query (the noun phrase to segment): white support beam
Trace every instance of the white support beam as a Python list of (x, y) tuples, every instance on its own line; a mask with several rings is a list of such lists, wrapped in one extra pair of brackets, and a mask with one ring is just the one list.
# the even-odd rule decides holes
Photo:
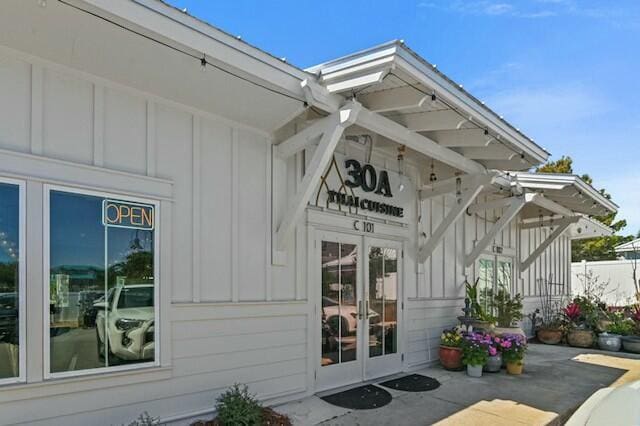
[(300, 83), (303, 93), (308, 104), (312, 105), (331, 113), (340, 109), (340, 96), (330, 94), (325, 87), (309, 79), (305, 79)]
[(504, 229), (520, 212), (527, 202), (530, 202), (535, 195), (533, 194), (525, 194), (525, 195), (513, 198), (510, 203), (509, 207), (487, 233), (475, 246), (470, 254), (465, 257), (465, 267), (471, 266), (488, 245), (495, 239), (496, 235)]
[(476, 184), (470, 189), (463, 192), (459, 203), (455, 205), (443, 219), (436, 229), (425, 243), (419, 248), (417, 258), (418, 263), (423, 263), (431, 255), (433, 251), (441, 241), (449, 227), (456, 222), (469, 206), (488, 184), (490, 186), (491, 179), (485, 175), (484, 177), (476, 179)]
[(345, 91), (349, 91), (381, 82), (384, 77), (388, 72), (387, 70), (383, 70), (372, 73), (360, 76), (352, 78), (352, 79), (336, 81), (335, 83), (329, 83), (326, 85), (327, 89), (330, 93), (335, 93)]
[(470, 215), (480, 212), (488, 210), (499, 209), (503, 208), (511, 204), (511, 203), (515, 197), (506, 197), (483, 203), (475, 204), (471, 206), (467, 209), (467, 213)]
[[(484, 134), (484, 130), (475, 128), (471, 129), (461, 129), (453, 130), (456, 126), (451, 126), (450, 130), (444, 129), (440, 130), (436, 129), (428, 134), (431, 137), (441, 145), (447, 147), (485, 147), (497, 140), (495, 138)], [(454, 121), (459, 122), (460, 120), (460, 116), (456, 114), (448, 124)]]
[(563, 216), (573, 216), (574, 212), (554, 201), (546, 197), (542, 194), (538, 194), (531, 202), (536, 205), (553, 213)]
[(546, 250), (548, 246), (564, 233), (567, 228), (574, 223), (578, 222), (581, 216), (573, 216), (562, 219), (558, 221), (558, 225), (552, 233), (529, 255), (526, 260), (520, 263), (520, 271), (524, 271), (528, 269), (531, 264)]
[[(438, 110), (434, 111), (430, 111), (411, 113), (395, 116), (388, 117), (408, 128), (409, 130), (421, 132), (432, 131), (447, 131), (451, 129), (457, 129), (461, 122), (461, 116), (452, 110)], [(464, 124), (468, 120), (463, 120)], [(452, 130), (454, 133), (458, 130)], [(435, 138), (438, 142), (440, 141)]]
[(562, 225), (567, 218), (572, 218), (575, 216), (563, 217), (558, 217), (552, 218), (549, 216), (544, 216), (541, 224), (539, 219), (534, 218), (522, 221), (520, 227), (521, 230), (525, 230), (538, 228), (543, 227), (553, 227)]
[(381, 115), (375, 113), (363, 108), (359, 114), (356, 123), (362, 127), (378, 134), (438, 161), (453, 167), (466, 173), (484, 173), (487, 169), (479, 163), (467, 158), (462, 155), (440, 145), (431, 139), (420, 134), (409, 130), (405, 127)]
[(317, 142), (318, 139), (322, 134), (338, 125), (340, 119), (338, 111), (328, 116), (317, 120), (316, 122), (302, 130), (276, 146), (276, 154), (283, 158), (287, 158), (301, 151), (306, 148), (314, 142)]
[[(447, 179), (437, 182), (430, 186), (425, 185), (419, 192), (419, 198), (423, 200), (452, 193), (456, 190), (458, 176)], [(491, 171), (486, 173), (481, 173), (459, 176), (461, 180), (461, 186), (460, 188), (463, 192), (473, 188), (478, 183), (480, 179), (487, 179), (488, 184), (492, 184), (499, 176), (498, 172)]]
[(330, 162), (336, 147), (345, 129), (354, 123), (361, 109), (361, 105), (358, 103), (350, 102), (341, 109), (338, 113), (338, 120), (333, 128), (326, 130), (321, 138), (300, 185), (296, 193), (289, 201), (283, 218), (277, 230), (275, 237), (275, 249), (280, 252), (284, 249), (286, 241), (294, 229), (297, 222), (307, 205), (322, 174), (326, 169)]
[(405, 109), (422, 107), (428, 101), (430, 101), (430, 96), (422, 93), (409, 86), (397, 88), (358, 95), (358, 101), (371, 111), (380, 113), (384, 112), (405, 110)]
[(477, 160), (511, 160), (521, 155), (501, 145), (495, 144), (491, 146), (479, 147), (465, 147), (458, 149), (465, 157)]

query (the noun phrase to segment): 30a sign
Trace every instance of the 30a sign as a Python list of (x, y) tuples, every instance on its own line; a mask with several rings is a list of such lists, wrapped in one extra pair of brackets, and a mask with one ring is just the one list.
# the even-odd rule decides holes
[(371, 192), (388, 197), (392, 197), (392, 194), (387, 171), (382, 171), (378, 174), (375, 168), (370, 164), (361, 165), (360, 162), (354, 159), (349, 159), (345, 161), (345, 165), (348, 174), (352, 179), (344, 181), (347, 186), (352, 188), (359, 187), (366, 192)]
[(103, 204), (103, 215), (102, 220), (104, 226), (148, 230), (153, 230), (155, 218), (154, 215), (154, 206), (150, 205), (104, 199)]

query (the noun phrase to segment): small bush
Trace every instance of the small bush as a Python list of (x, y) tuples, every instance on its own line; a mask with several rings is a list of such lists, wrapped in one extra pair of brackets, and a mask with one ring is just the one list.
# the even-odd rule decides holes
[(224, 426), (258, 426), (262, 424), (262, 407), (253, 394), (250, 394), (246, 385), (234, 384), (231, 388), (226, 391), (217, 398), (216, 407), (218, 419)]
[(127, 425), (130, 426), (153, 426), (161, 424), (159, 418), (155, 418), (150, 416), (147, 412), (142, 413), (144, 414), (140, 414), (138, 418), (132, 422)]

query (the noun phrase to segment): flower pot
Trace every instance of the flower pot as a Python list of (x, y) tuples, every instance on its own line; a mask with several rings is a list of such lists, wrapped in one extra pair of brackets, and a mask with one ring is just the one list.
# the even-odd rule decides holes
[(575, 329), (568, 332), (567, 339), (570, 346), (585, 348), (592, 347), (594, 342), (594, 333), (590, 330)]
[(523, 361), (517, 361), (515, 362), (507, 362), (506, 365), (507, 373), (511, 375), (518, 375), (522, 374), (524, 365)]
[(619, 351), (621, 347), (622, 342), (621, 340), (621, 336), (614, 334), (603, 333), (598, 336), (598, 345), (601, 349), (611, 351)]
[(477, 320), (477, 319), (470, 322), (469, 325), (472, 327), (473, 331), (484, 331), (489, 332), (493, 330), (493, 323), (492, 323), (488, 321)]
[(625, 350), (634, 353), (640, 353), (640, 336), (625, 336), (621, 338), (623, 347)]
[(467, 374), (468, 376), (477, 378), (482, 377), (483, 366), (481, 365), (467, 365)]
[(495, 335), (501, 337), (507, 335), (520, 335), (526, 338), (526, 335), (524, 331), (519, 327), (495, 327), (493, 331), (494, 331)]
[(554, 345), (558, 344), (562, 341), (563, 333), (562, 329), (539, 329), (537, 332), (537, 337), (539, 341), (545, 344)]
[(497, 354), (493, 356), (489, 356), (488, 359), (487, 363), (484, 367), (484, 371), (493, 373), (498, 372), (501, 370), (502, 364), (502, 357), (500, 353), (498, 352)]
[(461, 359), (462, 357), (462, 349), (458, 347), (440, 346), (439, 349), (439, 356), (441, 364), (445, 369), (449, 370), (460, 371), (463, 367)]

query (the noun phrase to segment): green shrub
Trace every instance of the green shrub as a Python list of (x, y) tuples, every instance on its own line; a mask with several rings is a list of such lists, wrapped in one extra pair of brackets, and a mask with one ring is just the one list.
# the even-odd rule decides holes
[(626, 319), (621, 320), (617, 320), (606, 327), (606, 332), (611, 334), (615, 334), (625, 336), (634, 334), (634, 324), (632, 320)]
[(262, 406), (257, 400), (254, 395), (250, 394), (246, 385), (233, 384), (233, 386), (218, 397), (216, 403), (217, 416), (219, 421), (226, 426), (258, 426), (262, 424)]
[(151, 417), (146, 411), (142, 414), (140, 414), (138, 418), (132, 422), (127, 425), (130, 426), (152, 426), (159, 425), (161, 421), (157, 418)]

